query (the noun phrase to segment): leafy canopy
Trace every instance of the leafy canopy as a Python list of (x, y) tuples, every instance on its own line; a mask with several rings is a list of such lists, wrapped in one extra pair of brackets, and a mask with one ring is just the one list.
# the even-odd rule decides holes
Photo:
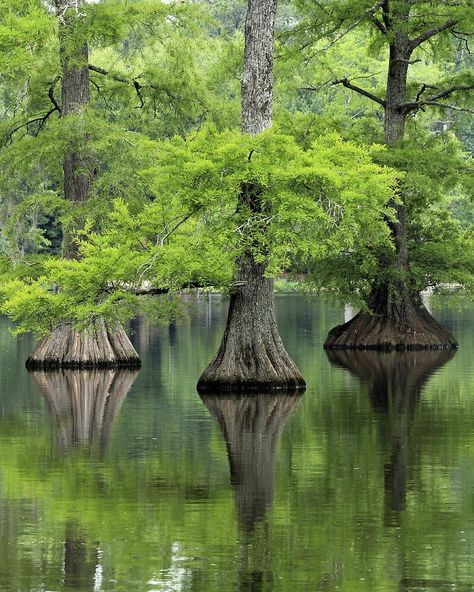
[[(18, 331), (34, 330), (45, 334), (61, 319), (67, 318), (82, 327), (98, 316), (113, 321), (133, 317), (143, 304), (143, 293), (151, 291), (169, 293), (191, 285), (230, 287), (234, 262), (239, 255), (253, 248), (255, 257), (267, 260), (269, 276), (277, 274), (295, 257), (309, 265), (327, 259), (334, 251), (349, 252), (355, 248), (369, 251), (384, 245), (389, 248), (389, 232), (385, 221), (391, 214), (385, 203), (392, 197), (397, 175), (391, 168), (375, 164), (366, 148), (344, 141), (336, 134), (318, 138), (308, 149), (301, 148), (292, 137), (270, 130), (255, 137), (232, 130), (221, 132), (208, 128), (184, 137), (176, 137), (159, 145), (156, 162), (142, 173), (157, 198), (133, 214), (123, 200), (115, 200), (114, 209), (98, 231), (92, 219), (78, 235), (80, 258), (74, 261), (50, 258), (35, 274), (23, 274), (2, 286), (2, 311), (18, 321)], [(250, 182), (259, 187), (261, 201), (273, 204), (271, 215), (237, 206), (242, 185)]]

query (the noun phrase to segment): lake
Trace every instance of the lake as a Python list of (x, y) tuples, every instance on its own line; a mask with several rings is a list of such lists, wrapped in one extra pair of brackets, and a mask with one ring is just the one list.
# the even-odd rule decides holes
[(462, 347), (456, 352), (415, 352), (410, 354), (334, 353), (328, 357), (321, 347), (328, 329), (344, 320), (344, 308), (322, 302), (318, 296), (276, 295), (281, 337), (307, 379), (308, 389), (301, 396), (200, 397), (195, 390), (197, 379), (218, 347), (225, 323), (227, 302), (217, 294), (195, 300), (188, 319), (169, 327), (151, 327), (141, 321), (132, 322), (132, 339), (144, 362), (140, 372), (98, 372), (28, 373), (23, 366), (32, 346), (30, 337), (12, 338), (7, 320), (0, 321), (0, 590), (11, 592), (109, 592), (212, 592), (407, 591), (474, 590), (474, 305), (460, 311), (438, 310), (435, 316), (454, 331)]

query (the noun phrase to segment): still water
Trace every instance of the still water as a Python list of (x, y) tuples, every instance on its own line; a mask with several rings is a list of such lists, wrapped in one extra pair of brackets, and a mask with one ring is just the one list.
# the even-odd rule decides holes
[(328, 328), (343, 320), (344, 310), (309, 296), (277, 296), (279, 324), (285, 343), (306, 377), (309, 389), (301, 396), (199, 397), (194, 388), (198, 376), (216, 350), (224, 327), (227, 303), (218, 296), (197, 300), (189, 318), (176, 326), (156, 328), (137, 322), (132, 326), (134, 342), (145, 364), (138, 373), (93, 372), (27, 373), (23, 366), (32, 342), (10, 336), (6, 320), (0, 326), (0, 590), (11, 592), (119, 592), (191, 592), (427, 591), (474, 591), (474, 306), (460, 312), (438, 311), (437, 316), (456, 333), (462, 345), (458, 353), (367, 354), (332, 354), (329, 360), (321, 346)]

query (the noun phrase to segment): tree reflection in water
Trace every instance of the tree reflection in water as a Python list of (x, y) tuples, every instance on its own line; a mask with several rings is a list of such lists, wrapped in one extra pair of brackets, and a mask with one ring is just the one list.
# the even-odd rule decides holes
[[(401, 527), (401, 516), (406, 508), (409, 459), (417, 450), (410, 450), (410, 438), (416, 412), (423, 389), (429, 378), (455, 355), (456, 350), (443, 350), (396, 352), (352, 351), (326, 351), (331, 364), (347, 369), (369, 387), (369, 395), (378, 419), (381, 441), (387, 445), (389, 459), (384, 468), (385, 511), (384, 516), (384, 526), (389, 527)], [(398, 554), (398, 561), (400, 577), (399, 586), (400, 591), (428, 589), (458, 589), (456, 583), (443, 580), (422, 580), (409, 577), (409, 553), (402, 538), (402, 542)], [(412, 439), (416, 441), (416, 433)]]
[(301, 400), (301, 391), (297, 394), (274, 395), (269, 394), (233, 395), (200, 395), (203, 402), (217, 421), (225, 439), (230, 467), (231, 483), (234, 489), (238, 519), (242, 531), (240, 565), (238, 577), (238, 592), (258, 592), (270, 584), (273, 579), (266, 513), (273, 500), (276, 453), (280, 437), (289, 418)]
[(101, 573), (99, 543), (95, 543), (88, 540), (87, 536), (83, 533), (75, 520), (71, 520), (66, 524), (66, 528), (64, 544), (64, 584), (65, 590), (82, 590), (86, 589), (95, 590), (99, 589)]
[(369, 387), (369, 396), (380, 420), (380, 429), (383, 441), (389, 446), (390, 453), (389, 460), (384, 467), (385, 501), (385, 526), (398, 526), (400, 522), (400, 514), (406, 506), (408, 455), (411, 429), (415, 410), (420, 400), (423, 388), (431, 375), (449, 361), (455, 354), (456, 350), (446, 349), (442, 350), (391, 352), (340, 350), (327, 350), (328, 360), (335, 365), (347, 369)]
[(31, 372), (46, 403), (55, 428), (55, 433), (58, 447), (66, 454), (76, 447), (88, 446), (92, 448), (97, 447), (102, 455), (106, 450), (111, 430), (122, 404), (132, 385), (138, 372), (125, 370), (60, 370), (58, 371), (39, 371)]
[[(139, 371), (115, 370), (59, 370), (50, 372), (38, 371), (31, 372), (46, 403), (53, 422), (56, 441), (59, 450), (67, 456), (74, 448), (81, 447), (99, 451), (100, 457), (105, 453), (112, 428), (122, 404)], [(102, 569), (100, 562), (100, 543), (89, 539), (86, 532), (82, 531), (75, 519), (67, 521), (64, 542), (64, 552), (63, 569), (65, 590), (91, 590), (100, 589)]]

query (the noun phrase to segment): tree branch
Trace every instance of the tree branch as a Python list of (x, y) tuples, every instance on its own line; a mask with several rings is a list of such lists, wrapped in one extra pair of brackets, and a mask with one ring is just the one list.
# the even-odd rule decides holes
[(447, 109), (455, 111), (464, 112), (474, 114), (474, 109), (469, 108), (465, 107), (460, 107), (453, 105), (443, 103), (439, 103), (435, 101), (427, 101), (422, 104)]
[(390, 13), (389, 0), (383, 0), (382, 5), (382, 17), (384, 26), (387, 31), (390, 31), (392, 23), (391, 24)]
[(103, 68), (88, 64), (88, 68), (93, 72), (106, 76), (116, 81), (133, 86), (140, 101), (140, 108), (144, 107), (144, 102), (141, 90), (146, 88), (150, 88), (165, 93), (170, 98), (177, 101), (177, 97), (175, 96), (167, 89), (155, 84), (143, 84), (139, 82), (137, 78), (130, 79), (117, 74), (115, 74)]
[(359, 25), (366, 17), (372, 15), (382, 6), (382, 2), (377, 2), (343, 30), (336, 35), (335, 38), (321, 51), (326, 51), (334, 45), (346, 35)]
[(345, 87), (356, 92), (385, 107), (387, 101), (373, 94), (366, 90), (354, 85), (346, 78), (335, 81), (331, 83), (334, 85), (341, 84)]
[(51, 86), (48, 91), (48, 96), (50, 99), (50, 100), (57, 111), (61, 112), (61, 109), (55, 97), (54, 96), (54, 86)]
[(88, 64), (88, 69), (92, 71), (111, 78), (117, 81), (127, 84), (133, 84), (133, 81), (115, 74), (113, 74), (103, 68), (92, 65), (93, 64)]
[(162, 288), (150, 287), (144, 286), (140, 288), (130, 289), (126, 289), (125, 291), (134, 295), (142, 295), (147, 296), (168, 294), (171, 292), (179, 292), (183, 290), (196, 289), (207, 287), (210, 287), (203, 284), (191, 282), (190, 283), (186, 283), (179, 287), (171, 289), (172, 288)]
[[(429, 96), (423, 100), (419, 100), (422, 94), (426, 88), (434, 88), (424, 84), (418, 93), (414, 102), (405, 103), (399, 106), (399, 110), (406, 113), (419, 109), (426, 105), (433, 105), (438, 106), (443, 105), (437, 103), (438, 100), (446, 98), (454, 93), (458, 91), (468, 91), (474, 89), (474, 83), (469, 85), (456, 85)], [(459, 108), (455, 109), (459, 111)]]
[(373, 23), (379, 30), (383, 35), (387, 35), (388, 32), (385, 26), (378, 18), (374, 16), (372, 20)]
[(24, 128), (28, 128), (31, 124), (39, 122), (38, 130), (34, 134), (36, 137), (44, 126), (48, 118), (55, 112), (60, 110), (58, 106), (53, 106), (45, 115), (36, 117), (21, 124), (9, 131), (6, 137), (3, 142), (3, 145), (5, 145), (12, 142), (14, 134)]
[(439, 87), (438, 87), (424, 83), (423, 83), (415, 98), (415, 102), (418, 103), (422, 95), (427, 89), (431, 89), (438, 90)]
[(442, 24), (438, 26), (428, 30), (424, 32), (417, 37), (411, 40), (411, 46), (412, 50), (414, 49), (427, 40), (445, 30), (454, 27), (458, 21), (454, 19), (450, 19)]
[(435, 101), (446, 97), (457, 91), (465, 91), (474, 90), (474, 82), (473, 84), (453, 86), (438, 93), (430, 96), (425, 100), (430, 101)]

